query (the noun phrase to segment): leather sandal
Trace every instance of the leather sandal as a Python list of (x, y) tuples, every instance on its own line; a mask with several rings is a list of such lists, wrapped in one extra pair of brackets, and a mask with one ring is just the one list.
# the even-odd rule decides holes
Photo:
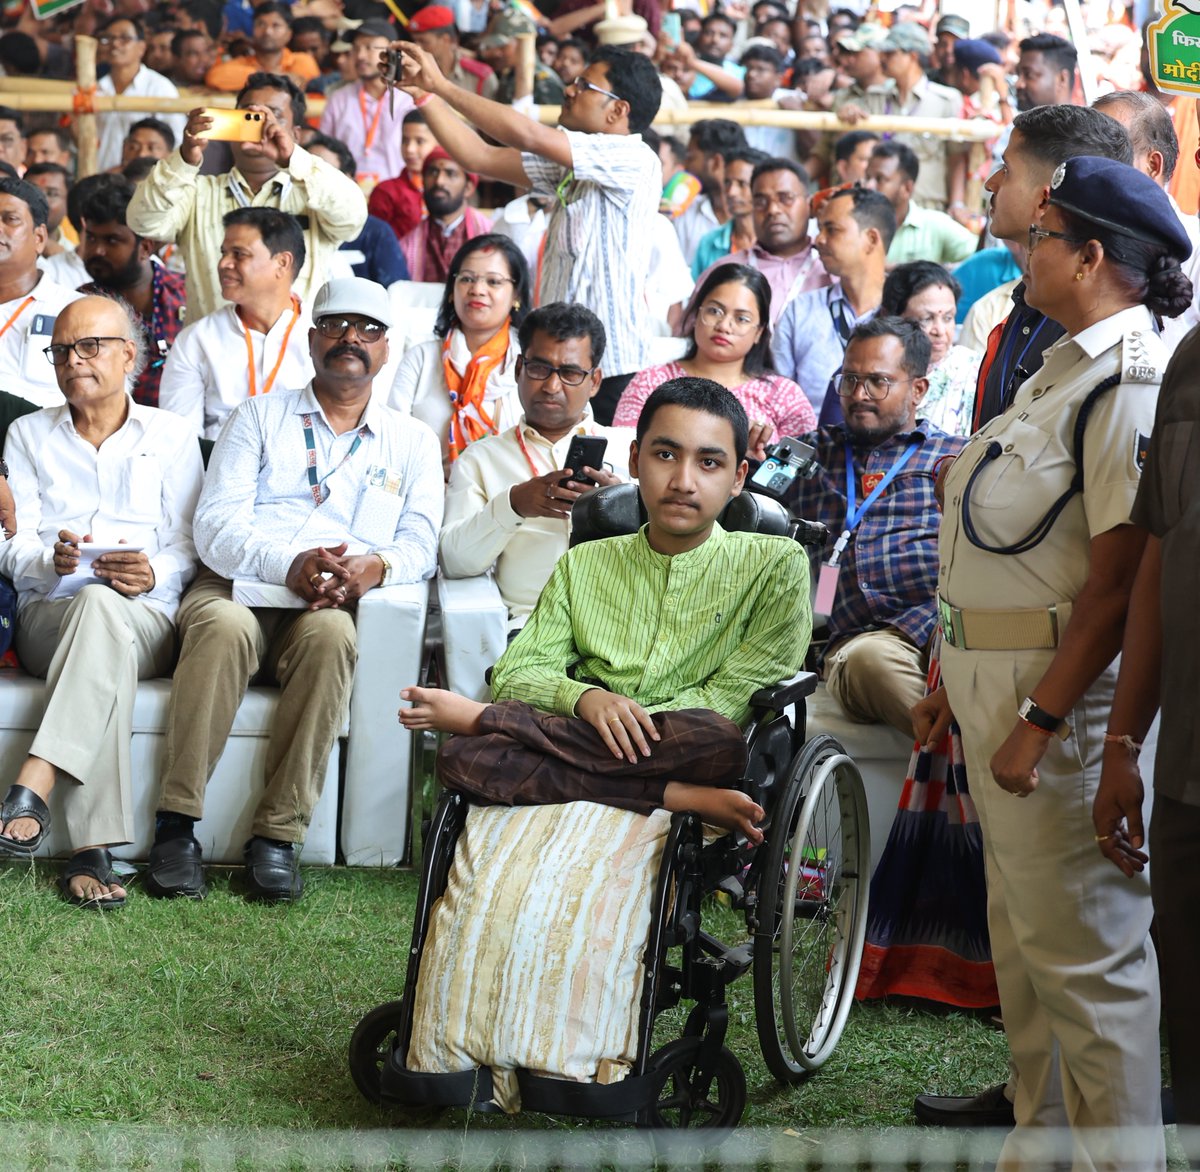
[(31, 857), (41, 844), (51, 824), (51, 813), (45, 801), (34, 791), (25, 786), (13, 783), (9, 788), (0, 806), (0, 820), (6, 827), (12, 820), (26, 818), (34, 820), (40, 828), (33, 837), (26, 840), (17, 840), (0, 833), (0, 853), (23, 858)]
[(111, 853), (107, 848), (99, 847), (76, 852), (68, 861), (59, 879), (60, 892), (63, 899), (71, 905), (89, 910), (102, 911), (117, 910), (126, 904), (126, 898), (109, 896), (86, 898), (73, 894), (70, 889), (70, 881), (74, 878), (83, 876), (90, 877), (107, 886), (123, 885), (113, 870)]

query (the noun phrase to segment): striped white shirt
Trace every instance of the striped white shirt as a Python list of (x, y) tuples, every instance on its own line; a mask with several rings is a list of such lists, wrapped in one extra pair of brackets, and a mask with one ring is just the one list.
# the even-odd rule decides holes
[(539, 296), (540, 305), (558, 301), (579, 302), (594, 312), (605, 326), (608, 341), (602, 369), (605, 376), (634, 373), (648, 364), (645, 337), (638, 320), (645, 317), (647, 282), (654, 243), (653, 228), (661, 193), (661, 163), (639, 135), (592, 134), (566, 130), (573, 160), (570, 170), (530, 152), (522, 154), (522, 163), (536, 193), (556, 198), (548, 229)]

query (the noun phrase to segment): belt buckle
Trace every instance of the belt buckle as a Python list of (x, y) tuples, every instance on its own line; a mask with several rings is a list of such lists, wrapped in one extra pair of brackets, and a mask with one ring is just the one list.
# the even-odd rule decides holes
[(953, 647), (959, 647), (962, 639), (961, 624), (955, 624), (955, 609), (938, 594), (937, 601), (944, 641)]

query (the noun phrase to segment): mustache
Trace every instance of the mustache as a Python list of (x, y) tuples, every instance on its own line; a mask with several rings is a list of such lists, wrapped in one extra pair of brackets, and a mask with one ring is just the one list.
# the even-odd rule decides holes
[(365, 366), (369, 366), (369, 356), (361, 347), (345, 342), (340, 342), (329, 351), (326, 357), (326, 361), (331, 361), (343, 355), (349, 355), (358, 358)]

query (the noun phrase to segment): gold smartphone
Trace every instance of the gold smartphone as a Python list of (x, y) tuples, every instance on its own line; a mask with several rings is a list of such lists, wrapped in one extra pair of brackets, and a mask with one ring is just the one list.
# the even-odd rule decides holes
[(213, 126), (202, 136), (208, 139), (239, 142), (262, 142), (265, 124), (263, 114), (258, 111), (222, 108), (203, 108), (203, 114), (212, 120)]

